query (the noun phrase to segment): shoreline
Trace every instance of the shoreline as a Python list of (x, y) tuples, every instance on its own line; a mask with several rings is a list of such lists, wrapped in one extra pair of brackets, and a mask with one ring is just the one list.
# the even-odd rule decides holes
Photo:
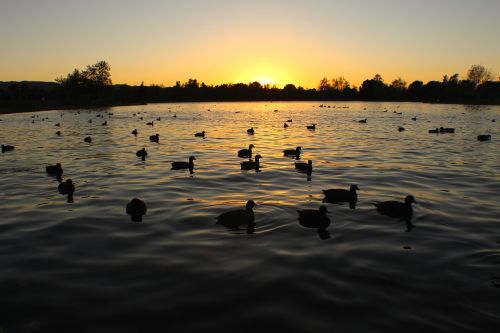
[(117, 102), (113, 103), (91, 104), (64, 104), (56, 102), (34, 101), (0, 101), (0, 115), (35, 112), (58, 110), (91, 109), (104, 108), (122, 106), (146, 105), (151, 104), (176, 103), (228, 103), (265, 102), (271, 103), (280, 102), (309, 102), (330, 103), (345, 102), (390, 103), (412, 103), (433, 104), (442, 105), (440, 104), (480, 106), (495, 106), (500, 105), (500, 103), (472, 103), (452, 101), (448, 102), (411, 101), (391, 100), (319, 100), (316, 99), (312, 100), (216, 100), (168, 101), (140, 102), (133, 102), (123, 103)]

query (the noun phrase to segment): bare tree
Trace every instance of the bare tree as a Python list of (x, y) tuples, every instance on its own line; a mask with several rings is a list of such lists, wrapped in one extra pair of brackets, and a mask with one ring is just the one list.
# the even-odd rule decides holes
[(472, 65), (468, 71), (467, 75), (467, 79), (473, 83), (475, 87), (485, 82), (492, 80), (493, 76), (491, 70), (487, 69), (482, 65)]

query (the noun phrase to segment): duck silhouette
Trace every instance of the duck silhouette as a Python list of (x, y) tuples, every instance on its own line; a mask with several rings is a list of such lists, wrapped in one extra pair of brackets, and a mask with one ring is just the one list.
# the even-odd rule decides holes
[(58, 192), (61, 194), (66, 195), (73, 194), (75, 190), (75, 187), (71, 179), (67, 179), (65, 182), (61, 182), (58, 186)]
[(147, 122), (146, 125), (154, 126), (154, 121), (150, 121), (152, 122)]
[(15, 147), (11, 145), (6, 145), (2, 144), (1, 147), (2, 153), (5, 152), (14, 150)]
[(316, 124), (310, 124), (312, 125), (307, 125), (306, 128), (310, 130), (315, 130), (316, 128)]
[(247, 133), (250, 135), (254, 135), (254, 131), (255, 132), (253, 128), (253, 127), (249, 129), (248, 128)]
[(197, 137), (203, 137), (203, 138), (205, 137), (205, 133), (207, 132), (203, 131), (201, 132), (195, 133), (194, 136)]
[(412, 117), (411, 120), (416, 121), (417, 119), (416, 115), (415, 117)]
[(482, 134), (484, 135), (478, 135), (477, 138), (478, 141), (487, 141), (491, 140), (491, 135), (487, 134)]
[(126, 206), (126, 213), (130, 215), (133, 222), (142, 222), (142, 216), (146, 214), (147, 210), (147, 206), (146, 206), (145, 202), (137, 198), (133, 198)]
[(283, 150), (284, 156), (294, 157), (298, 159), (300, 156), (301, 152), (301, 148), (302, 147), (298, 146), (294, 149), (287, 149)]
[(440, 127), (439, 129), (439, 133), (455, 133), (455, 128), (448, 128)]
[(301, 162), (295, 162), (295, 168), (300, 172), (305, 172), (309, 177), (312, 173), (312, 160), (308, 160), (308, 162), (307, 163)]
[(367, 123), (367, 118), (364, 119), (360, 120), (359, 119), (358, 123)]
[(401, 126), (398, 126), (398, 131), (400, 132), (405, 131), (405, 128)]
[(286, 128), (288, 128), (290, 126), (286, 123), (284, 123), (283, 127)]
[(240, 163), (241, 169), (242, 170), (250, 170), (254, 169), (257, 171), (259, 171), (260, 165), (260, 159), (263, 157), (259, 154), (255, 156), (255, 161), (250, 161), (252, 160), (242, 162)]
[(374, 204), (379, 212), (385, 215), (396, 218), (404, 219), (407, 223), (407, 231), (410, 231), (413, 226), (411, 222), (413, 215), (412, 203), (416, 203), (415, 198), (410, 195), (406, 197), (404, 202), (394, 201), (387, 201)]
[(174, 170), (188, 169), (192, 172), (193, 168), (194, 170), (194, 165), (193, 161), (197, 159), (193, 156), (190, 156), (189, 158), (189, 162), (180, 161), (178, 162), (173, 162), (171, 163), (173, 171)]
[(299, 215), (299, 223), (304, 227), (309, 228), (313, 228), (317, 229), (318, 234), (321, 239), (326, 239), (330, 238), (330, 235), (326, 229), (330, 226), (331, 222), (327, 215), (328, 211), (326, 206), (320, 206), (319, 210), (311, 209), (306, 209), (297, 211)]
[(154, 142), (159, 143), (159, 135), (158, 133), (154, 135), (151, 135), (149, 138), (151, 142)]
[(241, 209), (233, 210), (223, 213), (216, 217), (217, 222), (216, 223), (224, 226), (232, 230), (240, 229), (239, 227), (246, 224), (248, 228), (250, 226), (253, 234), (254, 222), (254, 218), (255, 220), (253, 209), (256, 205), (253, 200), (248, 200), (245, 206), (245, 209)]
[(325, 197), (322, 202), (336, 203), (349, 202), (350, 204), (350, 208), (354, 209), (357, 201), (357, 195), (356, 191), (361, 189), (356, 185), (351, 185), (349, 190), (341, 189), (331, 189), (323, 190)]
[(84, 142), (91, 143), (92, 141), (92, 140), (91, 136), (88, 136), (84, 138)]
[(432, 129), (428, 131), (428, 133), (433, 134), (438, 134), (439, 133), (439, 129), (437, 127), (436, 129)]
[(102, 124), (102, 126), (107, 126), (108, 122), (107, 124), (107, 121), (104, 121)]
[(55, 164), (57, 165), (50, 165), (46, 166), (46, 173), (52, 176), (56, 176), (61, 177), (63, 173), (63, 171), (62, 167), (60, 163)]
[(248, 149), (242, 149), (238, 151), (238, 157), (245, 158), (251, 158), (252, 156), (252, 148), (254, 148), (254, 145), (252, 144), (250, 144)]
[(130, 133), (132, 134), (136, 136), (137, 136), (138, 132), (137, 129), (135, 129)]
[(58, 136), (61, 136), (61, 131), (56, 131), (56, 133), (54, 133)]
[(142, 149), (137, 151), (136, 154), (137, 157), (141, 157), (142, 161), (145, 161), (146, 157), (148, 154), (144, 147)]

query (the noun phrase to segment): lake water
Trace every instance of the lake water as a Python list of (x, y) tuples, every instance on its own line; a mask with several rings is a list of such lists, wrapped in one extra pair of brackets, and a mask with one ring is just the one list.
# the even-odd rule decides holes
[[(313, 332), (384, 332), (388, 331), (493, 332), (500, 327), (500, 150), (500, 107), (395, 103), (327, 102), (323, 109), (320, 102), (257, 103), (234, 103), (155, 104), (95, 110), (76, 110), (0, 115), (0, 143), (14, 145), (16, 150), (0, 154), (0, 332), (51, 332), (242, 331), (270, 329)], [(230, 230), (216, 223), (215, 216), (232, 209), (242, 208), (249, 199), (255, 200), (255, 230)], [(388, 200), (400, 200), (411, 193), (415, 198), (413, 228), (409, 233), (404, 221), (379, 214), (372, 203)], [(316, 230), (299, 225), (297, 209), (316, 208), (326, 204), (331, 222), (328, 239), (320, 239)], [(353, 183), (359, 185), (357, 208), (323, 202), (322, 188), (347, 188)], [(65, 179), (71, 178), (76, 186), (73, 204), (57, 191), (58, 181), (45, 173), (45, 166), (61, 162)], [(254, 154), (261, 154), (261, 172), (241, 171), (237, 151), (254, 143)], [(294, 169), (294, 159), (282, 157), (282, 149), (302, 146), (301, 160), (313, 160), (313, 172), (310, 178)], [(132, 222), (124, 207), (134, 196), (145, 201), (148, 209), (141, 223)], [(170, 170), (170, 161), (187, 161), (190, 155), (196, 156), (194, 172)], [(428, 134), (428, 130), (439, 126), (456, 128), (455, 134)], [(149, 154), (144, 163), (134, 154), (144, 146)], [(492, 134), (490, 142), (477, 142), (477, 134)], [(158, 132), (160, 143), (149, 142), (149, 136)], [(89, 134), (94, 139), (90, 145), (82, 140)], [(205, 139), (192, 135), (205, 129)], [(315, 132), (305, 128), (311, 123), (317, 123)], [(250, 126), (256, 130), (253, 137), (245, 132)], [(287, 119), (293, 120), (286, 129), (282, 126)], [(136, 138), (130, 133), (135, 127), (139, 132)], [(366, 117), (367, 124), (357, 123)]]

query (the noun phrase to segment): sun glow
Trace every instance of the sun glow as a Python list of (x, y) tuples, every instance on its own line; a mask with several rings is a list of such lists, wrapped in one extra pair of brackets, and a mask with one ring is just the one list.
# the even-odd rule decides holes
[(259, 77), (254, 80), (258, 82), (262, 85), (272, 85), (276, 84), (276, 80), (275, 80), (270, 77)]

